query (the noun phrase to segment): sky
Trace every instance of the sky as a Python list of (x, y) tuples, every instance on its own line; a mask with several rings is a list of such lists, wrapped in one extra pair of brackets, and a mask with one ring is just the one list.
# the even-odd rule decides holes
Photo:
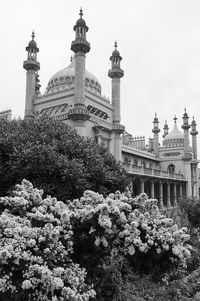
[(83, 16), (89, 28), (87, 39), (91, 45), (91, 49), (86, 58), (86, 69), (94, 74), (98, 79), (102, 87), (102, 94), (111, 98), (111, 80), (107, 75), (111, 63), (109, 59), (114, 48), (114, 43), (117, 39), (118, 49), (122, 57), (121, 67), (124, 71), (124, 76), (121, 80), (121, 122), (133, 136), (145, 136), (147, 140), (153, 135), (151, 131), (153, 119), (156, 111), (160, 123), (161, 137), (163, 133), (163, 127), (166, 118), (171, 131), (173, 127), (175, 113), (178, 118), (177, 124), (181, 131), (182, 117), (185, 106), (191, 121), (193, 114), (200, 130), (200, 12), (200, 0), (100, 0), (102, 1), (89, 0), (9, 0), (1, 2), (0, 17), (0, 55), (1, 61), (0, 84), (1, 95), (0, 100), (0, 111), (11, 107), (14, 117), (24, 116), (25, 98), (26, 72), (23, 68), (23, 62), (27, 56), (25, 48), (30, 40), (33, 28), (35, 32), (35, 39), (40, 50), (37, 57), (41, 67), (39, 72), (42, 94), (44, 91), (50, 78), (58, 71), (69, 65), (72, 52), (70, 48), (75, 36), (73, 28), (79, 16), (80, 7), (83, 7)]

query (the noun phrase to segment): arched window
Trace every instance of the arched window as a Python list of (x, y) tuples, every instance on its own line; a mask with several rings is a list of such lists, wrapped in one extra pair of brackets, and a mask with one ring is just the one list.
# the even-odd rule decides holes
[(170, 164), (169, 166), (168, 164), (168, 171), (171, 173), (175, 173), (175, 165), (174, 164)]

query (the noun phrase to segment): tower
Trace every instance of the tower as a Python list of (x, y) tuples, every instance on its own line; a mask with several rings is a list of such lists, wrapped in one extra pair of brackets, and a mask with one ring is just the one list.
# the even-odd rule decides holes
[(162, 137), (164, 138), (168, 135), (169, 131), (168, 133), (169, 129), (168, 124), (167, 125), (167, 120), (165, 120), (165, 124), (163, 129), (164, 131), (164, 133)]
[(197, 125), (194, 119), (194, 116), (191, 124), (191, 131), (190, 133), (192, 137), (192, 146), (194, 154), (194, 159), (197, 160), (197, 136), (198, 132), (196, 128), (196, 124)]
[(112, 88), (112, 93), (111, 100), (112, 98), (113, 116), (113, 123), (114, 143), (114, 155), (116, 159), (120, 160), (121, 154), (121, 150), (120, 146), (121, 146), (120, 134), (124, 133), (125, 127), (120, 124), (121, 120), (120, 111), (120, 80), (124, 75), (124, 71), (121, 69), (120, 62), (122, 59), (118, 50), (117, 49), (117, 45), (116, 41), (114, 45), (115, 49), (112, 53), (112, 56), (110, 57), (111, 63), (111, 68), (108, 72), (108, 76), (112, 79), (112, 84), (111, 82)]
[(23, 66), (26, 71), (26, 87), (25, 108), (25, 119), (29, 119), (34, 118), (34, 103), (35, 99), (40, 87), (39, 82), (38, 75), (38, 71), (40, 68), (40, 64), (37, 60), (37, 54), (39, 51), (39, 49), (34, 39), (35, 37), (34, 30), (32, 33), (32, 40), (31, 40), (26, 48), (27, 53), (27, 58), (28, 59), (23, 62)]
[(159, 134), (160, 130), (159, 127), (159, 123), (156, 112), (155, 115), (155, 117), (153, 123), (153, 127), (152, 131), (154, 134), (153, 146), (154, 150), (155, 157), (158, 158), (159, 156)]
[(192, 165), (192, 195), (195, 197), (199, 198), (199, 192), (197, 182), (198, 184), (198, 177), (197, 170), (198, 166), (197, 153), (197, 136), (198, 132), (196, 128), (196, 124), (197, 125), (194, 119), (194, 115), (193, 118), (191, 125), (191, 131), (190, 133), (192, 137), (192, 145), (194, 157), (193, 157), (194, 159)]
[(188, 122), (188, 120), (189, 118), (185, 107), (184, 113), (182, 119), (183, 119), (183, 123), (182, 128), (184, 131), (184, 153), (183, 158), (185, 170), (185, 176), (187, 181), (186, 188), (186, 195), (189, 197), (193, 195), (193, 191), (192, 176), (192, 167), (191, 162), (192, 158), (192, 154), (189, 149), (189, 130), (190, 126)]
[(189, 118), (185, 107), (184, 113), (182, 119), (183, 119), (183, 123), (182, 128), (184, 131), (184, 155), (183, 159), (186, 160), (184, 161), (191, 160), (192, 157), (190, 152), (189, 151), (189, 130), (190, 126), (188, 122), (188, 120)]
[(79, 134), (84, 135), (83, 129), (84, 127), (84, 122), (90, 118), (89, 113), (86, 107), (85, 102), (85, 59), (86, 55), (90, 50), (90, 45), (86, 38), (86, 33), (89, 29), (86, 24), (85, 20), (82, 17), (83, 13), (81, 8), (79, 13), (80, 17), (77, 21), (73, 29), (75, 32), (75, 39), (71, 45), (71, 49), (75, 54), (75, 78), (74, 101), (74, 107), (68, 111), (68, 117), (74, 121), (74, 126), (77, 127)]

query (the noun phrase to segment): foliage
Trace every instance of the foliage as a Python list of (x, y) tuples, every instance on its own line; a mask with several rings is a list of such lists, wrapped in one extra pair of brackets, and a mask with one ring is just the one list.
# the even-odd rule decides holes
[(67, 207), (64, 203), (58, 201), (54, 198), (49, 197), (42, 199), (43, 191), (34, 188), (30, 182), (23, 180), (21, 185), (17, 185), (13, 197), (4, 197), (0, 198), (1, 206), (5, 208), (0, 217), (0, 284), (1, 300), (11, 301), (12, 300), (63, 301), (67, 300), (74, 301), (86, 301), (95, 296), (95, 292), (85, 284), (86, 270), (73, 263), (69, 256), (73, 250), (72, 236), (73, 236), (72, 228), (70, 224), (70, 213)]
[[(95, 290), (98, 301), (120, 300), (154, 300), (153, 298), (164, 292), (170, 296), (178, 294), (176, 290), (170, 292), (164, 282), (168, 284), (177, 271), (186, 266), (186, 262), (190, 256), (191, 247), (187, 243), (189, 236), (185, 227), (180, 228), (159, 212), (156, 200), (147, 198), (145, 193), (134, 199), (128, 194), (122, 194), (118, 191), (114, 194), (110, 194), (106, 198), (99, 194), (89, 190), (84, 192), (82, 197), (66, 204), (48, 196), (42, 200), (42, 190), (34, 189), (30, 182), (23, 180), (22, 185), (17, 185), (12, 197), (0, 197), (0, 204), (2, 213), (0, 217), (0, 290), (6, 301), (20, 300), (63, 301), (67, 300), (76, 301), (86, 301), (95, 296)], [(149, 281), (147, 298), (141, 299), (145, 296), (140, 289), (141, 284)], [(142, 277), (140, 283), (137, 273), (140, 277), (145, 274), (152, 278), (163, 282), (160, 288), (147, 277)], [(130, 288), (129, 280), (134, 279), (135, 294)], [(125, 286), (132, 295), (132, 299), (124, 292)], [(90, 287), (94, 283), (94, 290)]]
[(30, 121), (24, 120), (17, 121), (13, 119), (10, 123), (4, 119), (0, 120), (0, 196), (7, 195), (8, 191), (17, 183), (21, 182), (21, 180), (25, 178), (33, 183), (33, 185), (44, 190), (45, 195), (53, 195), (60, 200), (64, 200), (76, 198), (81, 196), (85, 190), (90, 189), (105, 194), (107, 194), (118, 189), (123, 190), (127, 184), (126, 174), (120, 163), (102, 146), (98, 145), (93, 139), (85, 139), (77, 134), (77, 132), (62, 122), (56, 121), (44, 117), (40, 119), (35, 119)]
[(186, 266), (186, 261), (190, 256), (191, 247), (186, 243), (189, 238), (186, 227), (180, 229), (172, 221), (161, 214), (156, 204), (157, 200), (147, 199), (146, 195), (142, 194), (137, 198), (133, 199), (117, 192), (105, 198), (97, 193), (90, 191), (86, 191), (83, 197), (74, 201), (69, 204), (69, 209), (74, 212), (72, 222), (74, 233), (74, 252), (72, 255), (73, 260), (86, 268), (88, 279), (93, 283), (99, 300), (111, 300), (111, 295), (114, 301), (120, 296), (123, 285), (123, 279), (127, 269), (131, 269), (133, 273), (138, 272), (140, 275), (145, 273), (150, 275), (156, 280), (161, 280), (163, 276), (166, 272), (175, 271), (179, 265)]
[(187, 213), (189, 222), (190, 222), (193, 227), (200, 227), (200, 201), (199, 199), (191, 198), (187, 198), (182, 201), (181, 205), (183, 208)]

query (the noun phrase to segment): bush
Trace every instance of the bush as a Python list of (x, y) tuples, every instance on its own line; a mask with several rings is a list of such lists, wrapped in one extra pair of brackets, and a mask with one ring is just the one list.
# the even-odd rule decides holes
[(0, 216), (0, 286), (1, 300), (10, 301), (32, 300), (43, 301), (63, 301), (67, 300), (74, 301), (86, 301), (95, 296), (95, 292), (85, 284), (86, 271), (71, 261), (70, 256), (73, 250), (72, 236), (73, 236), (72, 228), (70, 224), (70, 213), (67, 207), (64, 203), (58, 201), (54, 198), (48, 197), (42, 200), (42, 190), (34, 189), (31, 183), (23, 179), (22, 185), (16, 185), (16, 190), (13, 197), (6, 197), (0, 198), (0, 202), (2, 207), (6, 208)]
[(33, 183), (33, 185), (44, 190), (45, 195), (53, 195), (60, 200), (64, 200), (76, 198), (81, 196), (85, 190), (90, 189), (99, 192), (103, 194), (107, 194), (118, 189), (123, 190), (127, 184), (127, 180), (126, 173), (119, 162), (104, 148), (91, 139), (85, 139), (77, 134), (75, 130), (66, 125), (62, 122), (52, 120), (44, 117), (40, 119), (35, 119), (30, 121), (24, 120), (18, 121), (14, 120), (10, 122), (4, 120), (0, 120), (0, 196), (7, 195), (9, 190), (11, 190), (15, 184), (20, 182), (25, 178)]
[[(2, 213), (0, 217), (0, 290), (5, 298), (12, 301), (11, 294), (15, 300), (25, 298), (31, 301), (36, 299), (43, 301), (89, 300), (89, 296), (94, 298), (95, 292), (90, 288), (93, 283), (98, 301), (117, 300), (126, 300), (124, 288), (128, 284), (127, 275), (136, 274), (141, 275), (146, 274), (157, 280), (170, 281), (170, 272), (175, 272), (177, 267), (181, 266), (185, 267), (191, 248), (187, 243), (189, 236), (185, 227), (179, 229), (172, 221), (161, 214), (156, 204), (157, 200), (149, 199), (143, 193), (137, 198), (133, 199), (117, 191), (105, 198), (100, 194), (87, 190), (82, 197), (66, 204), (51, 197), (42, 198), (42, 191), (34, 188), (31, 183), (25, 180), (17, 188), (12, 197), (6, 197), (0, 198), (0, 202)], [(156, 289), (152, 290), (148, 296), (154, 296)], [(137, 295), (142, 298), (142, 293)], [(162, 284), (162, 290), (166, 289)]]

